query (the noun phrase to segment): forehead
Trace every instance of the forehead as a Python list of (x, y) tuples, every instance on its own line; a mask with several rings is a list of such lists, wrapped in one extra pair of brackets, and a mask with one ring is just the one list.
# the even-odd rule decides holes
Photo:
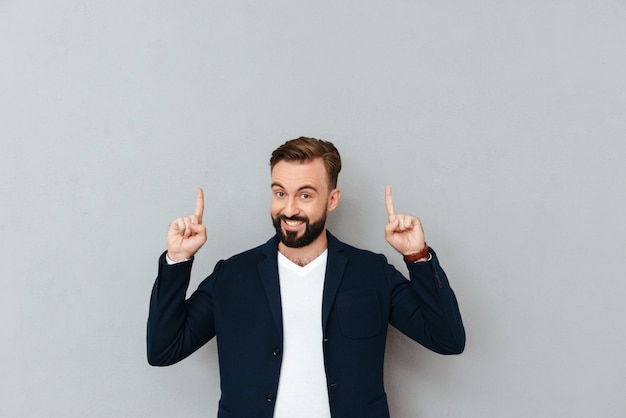
[(301, 162), (279, 161), (273, 168), (271, 172), (272, 185), (278, 184), (284, 187), (302, 187), (308, 184), (314, 187), (319, 188), (327, 186), (327, 179), (325, 166), (322, 160), (318, 158), (311, 161)]

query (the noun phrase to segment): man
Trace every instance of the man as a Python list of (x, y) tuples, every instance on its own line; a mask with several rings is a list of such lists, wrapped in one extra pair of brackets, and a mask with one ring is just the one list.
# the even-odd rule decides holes
[(444, 354), (458, 354), (464, 350), (465, 333), (455, 297), (434, 251), (426, 245), (419, 218), (395, 212), (390, 187), (386, 187), (385, 200), (389, 221), (385, 228), (386, 241), (405, 257), (411, 280), (407, 280), (382, 256), (344, 244), (326, 230), (326, 215), (337, 207), (341, 196), (336, 182), (341, 166), (340, 154), (331, 142), (302, 137), (287, 142), (274, 151), (270, 160), (272, 197), (270, 214), (277, 233), (267, 243), (218, 263), (213, 273), (185, 300), (194, 255), (206, 241), (206, 230), (202, 222), (204, 203), (203, 192), (198, 188), (195, 214), (172, 221), (167, 236), (167, 252), (161, 256), (158, 274), (151, 297), (147, 342), (149, 364), (170, 365), (186, 357), (216, 335), (220, 368), (221, 396), (218, 408), (218, 418), (280, 417), (285, 418), (310, 417), (390, 417), (383, 383), (383, 362), (388, 323), (429, 349)]

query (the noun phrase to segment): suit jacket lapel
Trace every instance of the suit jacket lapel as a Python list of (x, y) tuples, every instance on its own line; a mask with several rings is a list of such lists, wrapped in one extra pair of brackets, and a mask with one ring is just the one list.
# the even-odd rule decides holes
[(266, 295), (275, 323), (280, 336), (283, 337), (283, 327), (280, 288), (278, 273), (277, 254), (277, 248), (278, 242), (276, 236), (267, 242), (262, 248), (262, 252), (266, 257), (258, 265), (259, 272), (265, 291)]
[[(283, 328), (282, 311), (279, 280), (278, 273), (277, 252), (278, 242), (277, 238), (273, 237), (263, 246), (261, 251), (266, 256), (258, 265), (259, 272), (276, 326), (280, 336), (283, 337)], [(340, 286), (347, 260), (341, 253), (343, 244), (331, 234), (327, 231), (328, 241), (328, 253), (325, 282), (324, 285), (322, 307), (322, 326), (324, 331), (338, 290)]]
[(322, 312), (322, 321), (323, 331), (325, 331), (326, 326), (336, 295), (341, 283), (347, 260), (341, 253), (343, 244), (328, 232), (328, 252), (326, 274), (323, 293)]

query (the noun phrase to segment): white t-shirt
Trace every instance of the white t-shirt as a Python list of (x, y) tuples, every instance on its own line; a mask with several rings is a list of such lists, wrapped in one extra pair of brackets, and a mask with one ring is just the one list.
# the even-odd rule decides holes
[(322, 301), (327, 258), (327, 250), (302, 268), (278, 252), (278, 265), (282, 308), (284, 341), (283, 346), (283, 356), (275, 408), (274, 418), (331, 418), (324, 363), (322, 321)]

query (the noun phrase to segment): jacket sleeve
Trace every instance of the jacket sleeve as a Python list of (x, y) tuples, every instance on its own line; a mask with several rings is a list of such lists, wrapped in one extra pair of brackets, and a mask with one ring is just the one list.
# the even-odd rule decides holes
[(152, 290), (147, 327), (147, 353), (148, 363), (154, 366), (164, 366), (173, 364), (187, 357), (211, 339), (215, 334), (211, 296), (211, 287), (214, 280), (213, 274), (203, 281), (190, 298), (186, 300), (186, 294), (189, 284), (193, 259), (188, 261), (172, 265), (166, 264), (165, 253), (160, 257), (158, 274)]
[(388, 272), (388, 279), (391, 284), (391, 306), (390, 323), (399, 330), (414, 340), (431, 350), (441, 354), (460, 354), (464, 350), (466, 338), (461, 316), (456, 298), (445, 273), (441, 267), (435, 252), (431, 249), (432, 259), (426, 262), (414, 263), (407, 263), (411, 281), (407, 281), (393, 266)]

